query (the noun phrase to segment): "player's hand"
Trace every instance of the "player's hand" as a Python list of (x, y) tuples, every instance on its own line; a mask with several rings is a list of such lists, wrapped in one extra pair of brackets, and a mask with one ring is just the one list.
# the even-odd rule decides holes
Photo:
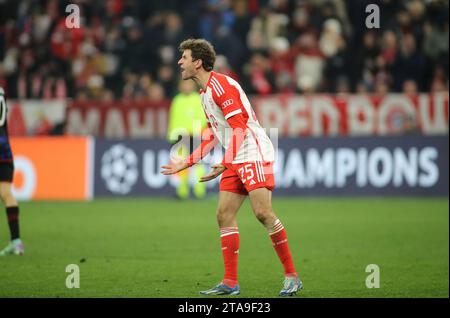
[(211, 166), (213, 170), (212, 171), (212, 172), (200, 178), (199, 182), (205, 182), (211, 180), (215, 178), (221, 174), (226, 170), (226, 167), (221, 164), (216, 164)]
[(189, 167), (187, 163), (187, 162), (181, 160), (179, 161), (173, 161), (170, 163), (166, 165), (161, 166), (164, 170), (161, 171), (161, 173), (165, 175), (169, 175), (177, 173)]

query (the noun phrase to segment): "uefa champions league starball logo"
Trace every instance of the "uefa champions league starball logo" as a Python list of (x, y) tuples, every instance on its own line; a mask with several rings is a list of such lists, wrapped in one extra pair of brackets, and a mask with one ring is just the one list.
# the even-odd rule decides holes
[(103, 154), (102, 161), (101, 175), (106, 184), (107, 189), (116, 194), (126, 194), (130, 192), (132, 187), (136, 182), (138, 177), (138, 170), (137, 166), (138, 160), (134, 151), (126, 147), (122, 144), (116, 144)]

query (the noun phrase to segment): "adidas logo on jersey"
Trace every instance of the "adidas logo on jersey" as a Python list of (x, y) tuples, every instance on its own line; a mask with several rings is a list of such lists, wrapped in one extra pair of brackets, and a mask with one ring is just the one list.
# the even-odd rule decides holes
[(249, 185), (253, 185), (257, 183), (252, 179), (249, 184)]

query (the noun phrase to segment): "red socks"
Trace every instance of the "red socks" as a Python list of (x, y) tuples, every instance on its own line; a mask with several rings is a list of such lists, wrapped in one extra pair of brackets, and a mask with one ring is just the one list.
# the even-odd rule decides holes
[(237, 277), (238, 254), (239, 250), (239, 233), (237, 227), (226, 227), (220, 228), (221, 240), (222, 252), (224, 261), (224, 265), (225, 269), (224, 278), (222, 282), (228, 286), (233, 287), (238, 284)]
[(269, 230), (269, 234), (272, 241), (274, 247), (279, 258), (283, 265), (284, 269), (285, 276), (297, 276), (297, 274), (293, 264), (293, 262), (288, 243), (286, 231), (280, 221), (277, 219), (275, 222), (273, 227)]
[[(220, 228), (222, 252), (223, 256), (225, 272), (224, 277), (222, 282), (228, 286), (233, 287), (238, 284), (237, 275), (238, 258), (239, 248), (239, 232), (237, 227), (225, 227)], [(297, 276), (294, 266), (287, 239), (287, 234), (281, 222), (277, 219), (273, 227), (269, 230), (269, 234), (276, 252), (284, 268), (285, 276)]]

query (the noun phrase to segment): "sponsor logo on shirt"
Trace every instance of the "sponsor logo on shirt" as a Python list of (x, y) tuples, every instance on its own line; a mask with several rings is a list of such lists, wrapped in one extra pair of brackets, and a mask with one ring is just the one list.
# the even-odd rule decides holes
[(222, 108), (225, 108), (233, 104), (233, 99), (229, 99), (225, 101), (224, 101), (222, 105)]

